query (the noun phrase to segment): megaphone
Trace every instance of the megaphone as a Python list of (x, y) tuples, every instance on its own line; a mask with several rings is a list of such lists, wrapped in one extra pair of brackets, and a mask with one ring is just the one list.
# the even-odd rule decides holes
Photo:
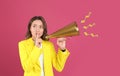
[(67, 37), (76, 36), (80, 34), (79, 31), (79, 29), (76, 22), (73, 22), (64, 27), (60, 29), (55, 32), (54, 32), (51, 34), (47, 36), (46, 35), (46, 39), (54, 38)]

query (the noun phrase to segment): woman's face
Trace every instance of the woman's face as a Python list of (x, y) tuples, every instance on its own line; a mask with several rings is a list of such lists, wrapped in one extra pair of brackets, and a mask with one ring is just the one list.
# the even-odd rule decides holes
[(36, 20), (32, 22), (30, 30), (32, 35), (32, 39), (33, 37), (35, 40), (36, 36), (41, 37), (43, 35), (44, 27), (43, 29), (43, 24), (41, 20)]

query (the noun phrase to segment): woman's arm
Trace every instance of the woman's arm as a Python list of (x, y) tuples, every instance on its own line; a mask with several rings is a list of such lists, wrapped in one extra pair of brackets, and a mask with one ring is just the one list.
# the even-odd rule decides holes
[(64, 52), (60, 50), (62, 49), (58, 49), (58, 53), (56, 53), (55, 49), (52, 43), (51, 45), (51, 49), (50, 47), (52, 58), (52, 62), (53, 66), (57, 71), (61, 72), (63, 69), (66, 61), (70, 53), (69, 52), (66, 48), (66, 51)]
[[(31, 49), (32, 51), (31, 52), (29, 51), (28, 50), (28, 48), (31, 48), (26, 46), (25, 47), (25, 43), (23, 42), (19, 42), (19, 53), (22, 66), (24, 71), (28, 71), (33, 70), (33, 68), (36, 66), (34, 64), (37, 62), (40, 55), (42, 51), (42, 49), (35, 46), (34, 45), (32, 49)], [(28, 52), (29, 52), (29, 55), (28, 53)], [(36, 69), (37, 69), (37, 68), (36, 67)]]

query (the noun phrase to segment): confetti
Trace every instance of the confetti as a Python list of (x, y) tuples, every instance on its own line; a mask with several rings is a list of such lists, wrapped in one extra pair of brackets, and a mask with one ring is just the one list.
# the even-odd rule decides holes
[(89, 18), (91, 16), (92, 12), (89, 12), (88, 15), (85, 16), (83, 20), (81, 20), (81, 23), (85, 23), (87, 18)]
[(82, 27), (85, 29), (89, 29), (87, 28), (95, 26), (95, 23), (91, 24), (88, 25)]
[(90, 34), (86, 32), (84, 32), (85, 37), (86, 36), (97, 37), (98, 37), (98, 34), (90, 33)]

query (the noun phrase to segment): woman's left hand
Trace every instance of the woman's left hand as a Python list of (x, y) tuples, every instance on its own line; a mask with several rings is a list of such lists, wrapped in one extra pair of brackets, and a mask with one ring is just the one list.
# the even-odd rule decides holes
[(66, 48), (66, 38), (57, 38), (57, 44), (61, 50), (65, 50)]

